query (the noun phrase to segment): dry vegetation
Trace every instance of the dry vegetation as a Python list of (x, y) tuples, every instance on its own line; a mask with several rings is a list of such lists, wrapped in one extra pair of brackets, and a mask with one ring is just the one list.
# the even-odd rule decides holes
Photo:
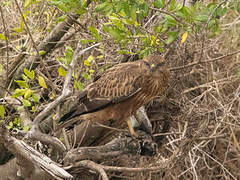
[[(171, 52), (165, 55), (170, 68), (172, 68), (172, 80), (166, 96), (163, 100), (156, 100), (146, 108), (153, 125), (155, 137), (159, 145), (158, 152), (154, 157), (135, 155), (123, 155), (117, 158), (112, 158), (98, 163), (105, 165), (124, 167), (121, 172), (113, 171), (108, 171), (108, 177), (113, 179), (194, 179), (198, 180), (205, 179), (240, 179), (240, 97), (239, 75), (240, 61), (240, 18), (240, 13), (229, 9), (228, 13), (221, 19), (222, 32), (214, 38), (208, 38), (206, 34), (190, 35), (185, 43), (181, 44), (177, 39), (169, 48)], [(64, 78), (60, 77), (57, 71), (61, 64), (56, 58), (64, 56), (66, 46), (75, 47), (79, 39), (91, 37), (88, 28), (89, 24), (93, 24), (97, 27), (103, 23), (104, 18), (91, 18), (92, 9), (90, 5), (89, 11), (84, 19), (78, 19), (68, 33), (65, 40), (49, 53), (44, 59), (44, 64), (40, 63), (36, 71), (40, 75), (44, 76), (47, 84), (50, 88), (42, 90), (36, 82), (32, 84), (42, 97), (42, 101), (36, 112), (30, 115), (34, 117), (45, 108), (46, 104), (50, 102), (49, 96), (54, 93), (58, 97), (61, 93)], [(32, 7), (27, 18), (27, 23), (37, 46), (57, 24), (56, 20), (61, 14), (60, 10), (49, 5), (46, 0)], [(26, 47), (26, 57), (31, 56), (34, 51), (33, 44), (28, 33), (25, 31), (9, 38), (7, 48), (4, 40), (0, 40), (1, 51), (0, 62), (8, 74), (22, 51), (19, 47)], [(95, 57), (103, 55), (103, 58), (96, 60), (92, 68), (96, 70), (95, 74), (100, 73), (102, 69), (120, 62), (123, 57), (117, 53), (120, 48), (103, 32), (99, 32), (105, 37), (100, 47), (84, 54), (81, 59), (86, 59), (90, 54)], [(9, 5), (1, 8), (1, 18), (5, 19), (0, 21), (0, 33), (5, 32), (5, 28), (11, 33), (15, 27), (19, 27), (20, 15), (14, 2)], [(128, 172), (126, 168), (143, 168), (156, 167), (169, 158), (177, 150), (177, 155), (166, 168), (155, 171), (147, 170)], [(151, 32), (153, 24), (157, 23), (158, 17), (150, 19), (154, 15), (150, 14), (148, 19), (142, 23), (147, 23), (143, 30)], [(93, 178), (98, 176), (84, 170), (74, 169), (73, 174), (81, 173)], [(80, 75), (84, 70), (83, 63), (78, 63), (76, 69), (78, 79), (82, 80)], [(98, 141), (108, 142), (113, 136), (119, 133), (114, 131)], [(138, 48), (137, 39), (135, 44), (129, 44), (128, 48), (133, 52)], [(9, 112), (7, 121), (18, 114), (15, 112)], [(4, 90), (1, 94), (10, 95)], [(4, 167), (0, 164), (0, 173)], [(196, 65), (188, 66), (191, 62)], [(181, 68), (174, 70), (175, 66)], [(238, 51), (238, 53), (227, 55)], [(91, 81), (84, 81), (87, 84)]]

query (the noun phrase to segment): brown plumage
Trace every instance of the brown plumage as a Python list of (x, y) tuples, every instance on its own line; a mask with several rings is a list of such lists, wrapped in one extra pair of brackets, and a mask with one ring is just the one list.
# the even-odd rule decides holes
[[(117, 121), (122, 120), (127, 121), (131, 135), (133, 136), (137, 136), (133, 129), (130, 119), (131, 115), (135, 114), (137, 109), (154, 99), (157, 96), (163, 94), (167, 87), (170, 75), (164, 63), (164, 59), (159, 55), (151, 55), (144, 59), (137, 61), (118, 64), (107, 70), (83, 91), (79, 97), (79, 105), (61, 118), (60, 121), (65, 121), (73, 118), (82, 115), (83, 119), (87, 119), (99, 122), (109, 120)], [(76, 122), (74, 120), (70, 123)]]

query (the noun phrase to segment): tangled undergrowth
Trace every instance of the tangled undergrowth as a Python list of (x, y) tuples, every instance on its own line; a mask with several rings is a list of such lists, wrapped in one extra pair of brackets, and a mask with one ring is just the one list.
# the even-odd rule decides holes
[[(108, 160), (100, 164), (125, 167), (150, 167), (157, 166), (172, 155), (174, 151), (179, 150), (177, 155), (168, 168), (157, 171), (131, 172), (111, 172), (107, 175), (112, 179), (197, 179), (240, 179), (240, 173), (240, 109), (239, 98), (240, 92), (239, 79), (240, 57), (239, 51), (240, 47), (240, 24), (239, 13), (230, 10), (222, 19), (220, 24), (222, 32), (214, 38), (209, 38), (205, 31), (201, 34), (189, 36), (185, 43), (180, 43), (180, 39), (171, 44), (168, 48), (168, 52), (164, 53), (169, 67), (172, 71), (170, 88), (162, 100), (156, 100), (151, 104), (147, 106), (147, 111), (153, 125), (154, 135), (159, 145), (157, 156), (150, 157), (125, 155), (114, 159)], [(64, 44), (59, 43), (57, 48), (46, 57), (45, 65), (41, 64), (37, 69), (38, 74), (46, 78), (47, 85), (52, 87), (41, 91), (37, 82), (32, 82), (32, 86), (41, 94), (41, 104), (33, 115), (41, 111), (47, 103), (60, 94), (64, 78), (59, 75), (59, 67), (63, 66), (62, 59), (67, 60), (66, 46), (75, 47), (77, 40), (93, 36), (88, 30), (89, 22), (99, 28), (105, 19), (91, 19), (91, 7), (82, 21), (75, 24), (67, 36)], [(101, 32), (106, 39), (99, 48), (90, 53), (83, 54), (82, 60), (94, 57), (92, 65), (79, 63), (75, 77), (80, 83), (72, 84), (80, 89), (90, 82), (96, 76), (108, 67), (120, 62), (124, 56), (118, 54), (120, 49), (118, 45), (108, 40), (109, 36)], [(55, 23), (50, 20), (59, 15), (46, 3), (41, 3), (41, 9), (50, 8), (49, 13), (43, 11), (34, 16), (28, 17), (32, 22), (31, 26), (33, 35), (36, 42), (40, 42)], [(21, 51), (15, 47), (25, 46), (27, 56), (31, 55), (30, 50), (32, 45), (27, 39), (25, 33), (11, 37), (8, 51), (1, 40), (1, 63), (5, 65), (8, 60), (9, 67), (15, 63), (6, 58), (14, 59)], [(17, 14), (15, 4), (8, 8), (8, 16), (4, 24), (0, 21), (0, 32), (4, 31), (3, 24), (9, 29), (17, 28), (18, 21), (13, 17)], [(150, 14), (148, 19), (151, 23), (147, 21), (144, 31), (152, 32), (153, 27), (162, 17), (150, 18), (155, 14)], [(135, 44), (127, 44), (128, 49), (133, 53), (138, 47), (136, 38)], [(40, 7), (36, 7), (31, 10), (33, 14)], [(15, 20), (10, 24), (5, 23), (9, 20)], [(15, 116), (14, 112), (10, 112)]]

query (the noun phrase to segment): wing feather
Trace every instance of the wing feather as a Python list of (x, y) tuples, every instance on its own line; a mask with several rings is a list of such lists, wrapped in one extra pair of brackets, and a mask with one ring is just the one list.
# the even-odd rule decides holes
[(141, 88), (139, 83), (141, 74), (140, 72), (141, 70), (139, 64), (139, 63), (134, 62), (136, 63), (126, 63), (117, 65), (109, 69), (98, 79), (89, 87), (88, 96), (89, 100), (107, 100), (112, 101), (110, 100), (118, 101), (118, 102), (125, 98), (130, 96), (136, 93)]

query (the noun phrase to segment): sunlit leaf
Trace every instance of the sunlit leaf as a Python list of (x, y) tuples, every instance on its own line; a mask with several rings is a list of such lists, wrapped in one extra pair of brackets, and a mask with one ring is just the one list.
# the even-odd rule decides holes
[[(24, 22), (22, 16), (21, 19), (20, 26), (16, 28), (14, 28), (14, 31), (19, 33), (23, 31), (24, 27)], [(26, 14), (23, 14), (24, 19), (26, 19)]]
[(29, 100), (23, 99), (23, 106), (27, 107), (31, 106), (31, 102)]
[(76, 81), (75, 79), (74, 84), (74, 88), (79, 90), (83, 90), (84, 88), (84, 84), (79, 81)]
[(35, 94), (33, 92), (32, 97), (33, 101), (36, 103), (38, 103), (40, 98), (41, 97), (39, 97)]
[(55, 94), (56, 93), (52, 92), (49, 97), (52, 101), (55, 97)]
[(30, 89), (27, 89), (27, 90), (24, 95), (24, 98), (27, 99), (32, 95), (34, 91)]
[(65, 77), (67, 75), (67, 71), (61, 66), (58, 68), (58, 72), (60, 76)]
[(41, 55), (41, 56), (47, 53), (45, 52), (47, 51), (41, 50), (43, 51), (39, 51), (39, 55)]
[(0, 34), (0, 38), (1, 40), (5, 40), (5, 36), (1, 33)]
[(83, 72), (82, 75), (85, 80), (90, 80), (91, 79), (91, 75), (86, 72)]
[(186, 31), (182, 36), (181, 44), (182, 42), (183, 44), (186, 40), (188, 36), (188, 31)]
[(24, 68), (24, 72), (29, 78), (33, 80), (35, 76), (35, 74), (33, 70), (29, 71), (28, 69)]
[(91, 66), (91, 65), (88, 60), (84, 60), (84, 65), (87, 66)]
[(45, 81), (43, 77), (41, 76), (39, 76), (38, 81), (40, 86), (47, 89), (47, 86)]
[(0, 116), (3, 120), (4, 119), (5, 109), (3, 105), (0, 105)]
[(29, 87), (26, 81), (21, 80), (17, 80), (15, 81), (20, 87), (25, 88), (29, 88)]
[(13, 93), (12, 98), (14, 98), (19, 97), (24, 95), (27, 90), (28, 89), (15, 89), (14, 94)]
[(102, 38), (100, 34), (98, 33), (97, 29), (92, 26), (90, 26), (89, 29), (93, 36), (96, 40), (101, 40)]

